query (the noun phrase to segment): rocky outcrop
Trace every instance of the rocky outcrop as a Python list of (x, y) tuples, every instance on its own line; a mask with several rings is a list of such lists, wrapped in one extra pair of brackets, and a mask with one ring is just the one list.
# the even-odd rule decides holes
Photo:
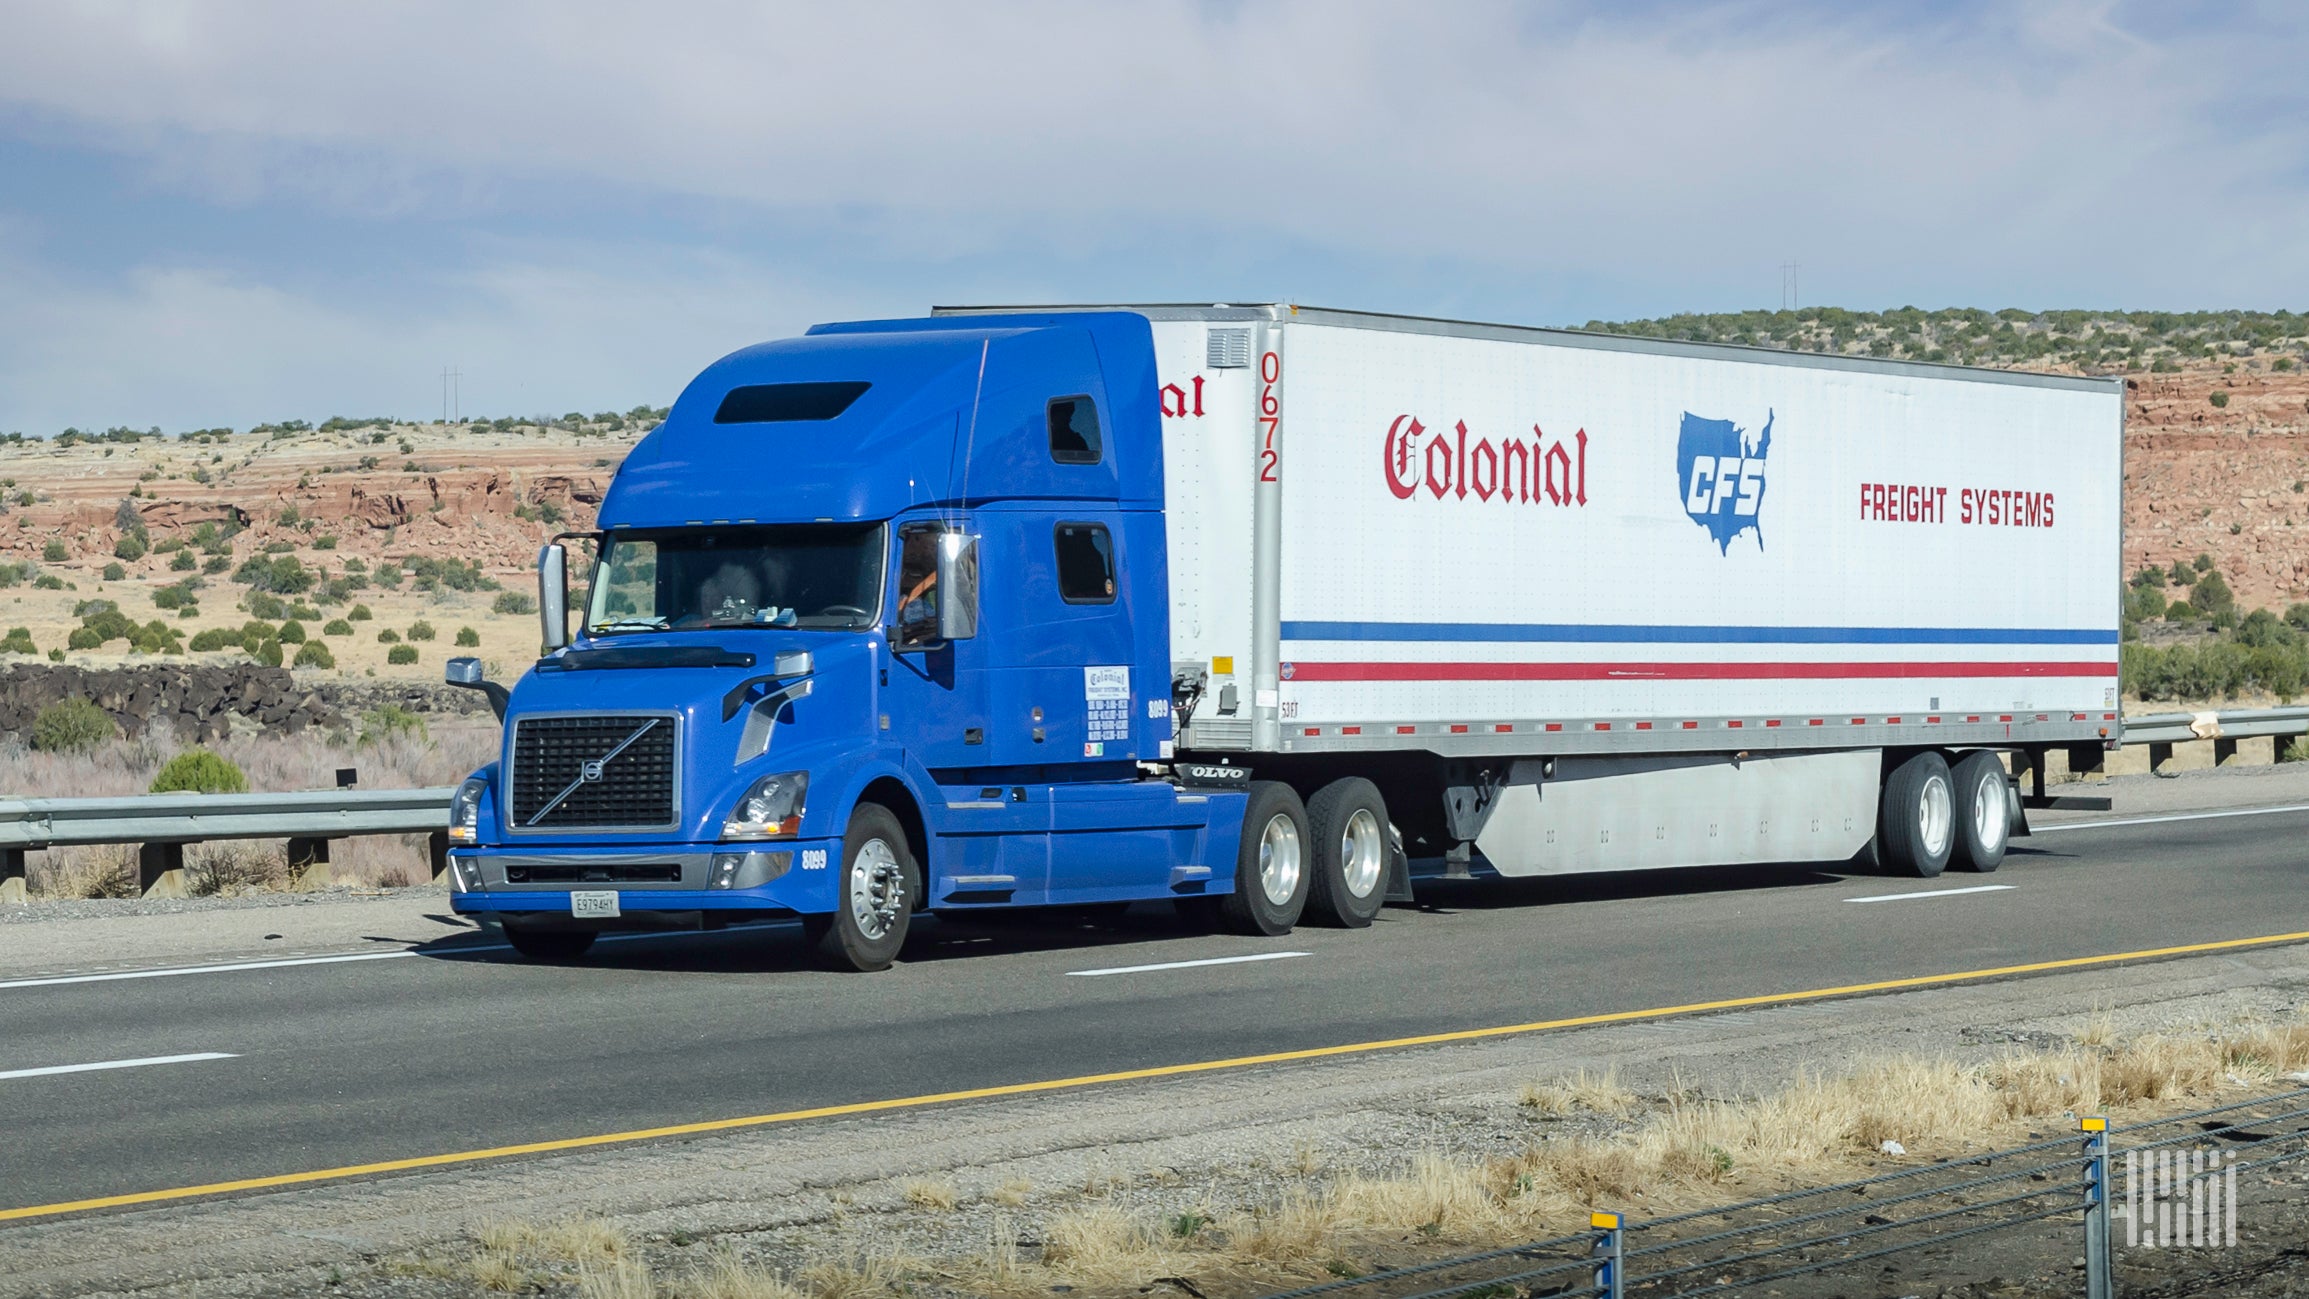
[(24, 736), (41, 710), (65, 699), (84, 698), (105, 711), (127, 738), (138, 738), (153, 730), (189, 742), (207, 742), (229, 735), (236, 720), (292, 735), (311, 725), (339, 724), (344, 719), (316, 692), (300, 685), (289, 670), (251, 663), (231, 666), (159, 665), (94, 670), (68, 665), (16, 665), (0, 671), (0, 731)]

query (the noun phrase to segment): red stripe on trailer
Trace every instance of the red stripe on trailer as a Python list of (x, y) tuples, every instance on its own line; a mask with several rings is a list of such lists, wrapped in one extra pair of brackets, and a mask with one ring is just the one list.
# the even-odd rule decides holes
[(1866, 724), (1866, 718), (1855, 717), (1849, 720), (1851, 725), (1862, 725)]
[(1597, 731), (1607, 732), (1612, 729), (1612, 724), (1607, 722), (1599, 722), (1593, 724), (1593, 729)]
[(1359, 726), (1343, 726), (1341, 729), (1341, 735), (1360, 735), (1363, 729)]
[(1309, 736), (1319, 736), (1321, 733), (1321, 727), (1309, 727), (1304, 729), (1304, 735)]
[(1736, 719), (1726, 721), (1727, 728), (1739, 728), (1744, 725), (1743, 721)]
[(1470, 728), (1467, 724), (1452, 724), (1449, 731), (1454, 734), (1462, 734), (1468, 732)]
[(1768, 728), (1775, 728), (1781, 725), (1780, 719), (1767, 719), (1764, 724)]
[(1937, 724), (1941, 722), (1941, 717), (1936, 715), (1928, 715), (1925, 720), (1929, 724)]
[(1494, 731), (1498, 733), (1512, 733), (1513, 729), (1513, 724), (1494, 724)]
[(2117, 715), (2113, 713), (2105, 713), (2103, 716), (2103, 720), (2116, 720)]
[(1416, 725), (1399, 725), (1395, 728), (1397, 734), (1416, 734)]
[(1808, 726), (1818, 727), (1824, 725), (1824, 719), (1814, 718), (1808, 721)]
[(1699, 722), (1688, 720), (1681, 723), (1682, 729), (1692, 730), (1698, 728)]
[(2051, 678), (2101, 678), (2117, 676), (2118, 666), (2112, 661), (1731, 662), (1298, 662), (1294, 664), (1296, 681), (1533, 681), (1874, 679), (2046, 677)]
[(2083, 721), (2088, 720), (2088, 715), (2083, 713), (2072, 714), (2071, 721)]
[(1635, 724), (1635, 729), (1641, 731), (1649, 730), (1653, 728), (1653, 723), (1649, 721), (1640, 721)]
[(1886, 725), (1897, 725), (1902, 724), (1902, 718), (1895, 716), (1886, 718)]
[(1977, 715), (1968, 715), (1965, 720), (1969, 723), (1977, 723), (1982, 719)]
[(1562, 724), (1558, 723), (1546, 723), (1545, 730), (1549, 732), (1558, 732), (1562, 730)]

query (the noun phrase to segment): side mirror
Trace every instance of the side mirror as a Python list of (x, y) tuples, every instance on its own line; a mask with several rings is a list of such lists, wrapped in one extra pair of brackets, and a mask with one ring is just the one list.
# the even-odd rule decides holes
[(943, 640), (974, 639), (979, 619), (979, 578), (978, 537), (955, 532), (940, 534), (937, 560), (938, 584), (942, 593), (938, 607), (938, 633)]
[(558, 650), (568, 645), (567, 610), (566, 550), (561, 544), (549, 544), (541, 549), (538, 557), (539, 607), (543, 647), (546, 652)]
[(482, 662), (478, 657), (460, 656), (449, 659), (445, 665), (444, 678), (447, 685), (481, 691), (488, 701), (493, 713), (501, 723), (504, 719), (509, 701), (509, 691), (503, 685), (487, 680)]

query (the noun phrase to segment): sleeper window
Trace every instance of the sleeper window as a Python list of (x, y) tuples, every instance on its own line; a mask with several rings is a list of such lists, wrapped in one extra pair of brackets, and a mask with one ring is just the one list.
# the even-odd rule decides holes
[(1048, 404), (1047, 411), (1051, 455), (1057, 463), (1097, 465), (1102, 459), (1102, 438), (1094, 402), (1087, 396), (1071, 396), (1052, 399)]
[(1108, 530), (1104, 525), (1085, 523), (1060, 523), (1055, 530), (1055, 548), (1059, 589), (1063, 601), (1076, 604), (1107, 604), (1114, 602), (1116, 590), (1113, 550)]

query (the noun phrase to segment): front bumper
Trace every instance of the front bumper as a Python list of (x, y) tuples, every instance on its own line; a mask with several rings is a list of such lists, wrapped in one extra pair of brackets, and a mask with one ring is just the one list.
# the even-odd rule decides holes
[[(618, 845), (606, 848), (552, 848), (500, 845), (453, 848), (449, 856), (453, 911), (470, 914), (571, 915), (571, 891), (615, 891), (622, 919), (632, 918), (639, 925), (677, 921), (679, 916), (731, 911), (815, 914), (834, 910), (840, 839), (803, 839), (730, 844)], [(733, 887), (710, 888), (717, 857), (745, 853)]]

